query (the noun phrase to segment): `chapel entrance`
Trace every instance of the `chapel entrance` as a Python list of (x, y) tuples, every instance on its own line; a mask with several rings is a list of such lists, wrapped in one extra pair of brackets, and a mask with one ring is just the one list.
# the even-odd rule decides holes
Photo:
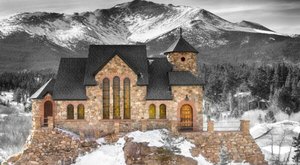
[(46, 126), (48, 126), (48, 119), (49, 115), (51, 118), (53, 115), (53, 106), (51, 101), (46, 101), (44, 104), (44, 121), (43, 125)]
[(180, 112), (180, 129), (183, 130), (192, 130), (193, 128), (193, 111), (192, 107), (188, 104), (185, 104), (181, 107)]

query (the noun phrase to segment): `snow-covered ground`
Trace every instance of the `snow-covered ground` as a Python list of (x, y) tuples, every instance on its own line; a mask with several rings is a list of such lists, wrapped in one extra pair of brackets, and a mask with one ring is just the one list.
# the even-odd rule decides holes
[(300, 132), (300, 123), (295, 121), (285, 120), (274, 123), (266, 123), (258, 124), (253, 127), (250, 129), (250, 133), (255, 140), (256, 138), (256, 142), (260, 147), (265, 156), (266, 159), (269, 160), (279, 157), (281, 161), (286, 160), (289, 156), (289, 161), (292, 165), (292, 158), (294, 154), (294, 149), (291, 145), (293, 140), (292, 138), (297, 136)]
[(13, 92), (11, 91), (5, 91), (0, 92), (0, 101), (3, 103), (8, 103), (8, 106), (6, 106), (0, 105), (0, 162), (7, 158), (8, 156), (17, 152), (22, 148), (22, 144), (21, 146), (16, 145), (15, 142), (16, 140), (20, 142), (21, 141), (25, 143), (26, 137), (27, 139), (26, 135), (28, 134), (31, 127), (31, 119), (32, 113), (28, 113), (24, 112), (24, 105), (20, 103), (15, 102), (13, 99)]
[(115, 144), (107, 144), (104, 139), (100, 139), (96, 142), (100, 142), (98, 143), (101, 144), (101, 147), (95, 151), (84, 156), (78, 157), (75, 164), (78, 165), (87, 165), (85, 164), (92, 165), (98, 165), (101, 161), (101, 164), (112, 165), (126, 165), (124, 155), (123, 149), (125, 142), (124, 138), (120, 138)]
[[(9, 106), (18, 111), (18, 113), (20, 113), (24, 115), (28, 115), (28, 113), (24, 113), (24, 104), (18, 103), (14, 100), (13, 99), (13, 95), (14, 95), (13, 91), (1, 91), (0, 94), (0, 101), (2, 102), (9, 103)], [(28, 105), (30, 103), (28, 99), (27, 102)]]
[[(95, 151), (91, 153), (79, 157), (76, 161), (75, 165), (82, 165), (86, 164), (93, 165), (97, 165), (100, 161), (104, 165), (125, 165), (124, 153), (123, 149), (125, 142), (124, 137), (122, 137), (114, 144), (109, 144), (105, 142), (104, 138), (97, 139), (97, 141), (101, 146)], [(163, 147), (170, 143), (166, 141), (165, 136), (168, 136), (164, 133), (170, 133), (164, 129), (162, 130), (153, 130), (144, 132), (138, 131), (133, 132), (129, 133), (125, 136), (133, 138), (133, 142), (142, 143), (147, 142), (149, 147)], [(191, 158), (197, 161), (199, 165), (212, 165), (212, 163), (208, 162), (201, 154), (197, 157), (193, 157), (191, 153), (191, 149), (196, 146), (195, 145), (182, 137), (177, 138), (173, 139), (177, 143), (174, 143), (178, 149), (179, 148), (180, 152), (174, 154), (176, 154)], [(248, 163), (236, 163), (232, 162), (231, 165), (248, 165)]]
[[(77, 159), (75, 164), (79, 165), (88, 164), (90, 165), (97, 164), (100, 162), (105, 162), (104, 165), (114, 165), (116, 164), (121, 165), (125, 165), (125, 161), (123, 149), (125, 142), (124, 137), (122, 137), (114, 144), (107, 144), (103, 138), (97, 140), (98, 143), (102, 145), (95, 151), (89, 154), (82, 156)], [(167, 143), (164, 139), (164, 135), (161, 131), (169, 132), (166, 130), (151, 130), (153, 131), (140, 132), (142, 131), (137, 131), (129, 133), (126, 136), (133, 138), (133, 142), (139, 142), (137, 143), (147, 142), (148, 146), (163, 147)], [(191, 148), (195, 147), (195, 145), (185, 139), (175, 139), (181, 142), (175, 145), (180, 149), (180, 153), (175, 153), (186, 157), (190, 157), (198, 162), (198, 164), (205, 165), (211, 165), (213, 164), (207, 161), (201, 154), (197, 157), (193, 157), (190, 152)]]

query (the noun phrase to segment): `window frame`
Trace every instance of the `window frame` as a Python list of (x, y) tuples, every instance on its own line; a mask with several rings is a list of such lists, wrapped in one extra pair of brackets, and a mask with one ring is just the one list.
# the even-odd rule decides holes
[(149, 119), (156, 119), (156, 105), (155, 104), (151, 104), (150, 103), (148, 112), (149, 114)]
[(104, 78), (102, 82), (102, 92), (103, 96), (102, 98), (103, 108), (102, 106), (103, 110), (102, 116), (103, 114), (103, 119), (109, 119), (110, 117), (110, 80), (108, 78)]
[(85, 118), (85, 108), (83, 104), (79, 104), (77, 107), (77, 119), (82, 120), (86, 119)]
[(116, 75), (113, 79), (113, 119), (119, 119), (121, 118), (120, 109), (121, 104), (120, 103), (120, 78), (117, 76)]
[(74, 120), (75, 118), (74, 110), (74, 106), (72, 104), (68, 104), (67, 107), (67, 120)]
[(123, 82), (123, 87), (124, 91), (123, 96), (123, 101), (124, 115), (123, 113), (124, 119), (130, 119), (131, 117), (131, 96), (130, 92), (131, 94), (130, 79), (127, 77), (126, 77)]
[(167, 115), (166, 112), (167, 114), (166, 109), (166, 105), (164, 104), (160, 104), (159, 109), (159, 118), (162, 119), (166, 119), (167, 117)]

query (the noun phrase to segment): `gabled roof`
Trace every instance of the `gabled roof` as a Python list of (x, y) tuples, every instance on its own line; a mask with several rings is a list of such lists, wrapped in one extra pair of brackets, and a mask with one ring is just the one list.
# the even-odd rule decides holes
[(178, 40), (173, 43), (164, 53), (165, 54), (173, 52), (191, 52), (198, 53), (198, 51), (192, 46), (191, 46), (181, 35)]
[(87, 99), (85, 87), (83, 84), (86, 62), (86, 58), (62, 58), (60, 62), (56, 83), (55, 82), (53, 93), (53, 99), (60, 100), (82, 100)]
[(201, 79), (192, 74), (191, 72), (187, 71), (178, 71), (174, 72), (169, 72), (168, 75), (169, 79), (169, 83), (170, 85), (179, 86), (197, 85), (204, 85), (204, 81)]
[(171, 89), (169, 85), (168, 72), (172, 71), (172, 67), (171, 65), (167, 60), (166, 58), (152, 58), (154, 59), (150, 59), (149, 70), (150, 79), (149, 77), (149, 83), (147, 87), (147, 91), (146, 100), (171, 100), (172, 96)]
[(41, 87), (29, 98), (34, 99), (43, 99), (44, 96), (48, 93), (53, 94), (53, 88), (55, 83), (55, 79), (50, 78), (52, 79), (49, 80)]
[[(146, 49), (145, 45), (92, 45), (89, 49), (89, 58), (63, 58), (61, 59), (56, 80), (52, 79), (42, 86), (31, 98), (36, 99), (43, 99), (46, 94), (51, 93), (54, 100), (87, 100), (86, 91), (86, 85), (96, 85), (95, 76), (113, 57), (118, 56), (138, 75), (137, 85), (146, 85), (147, 87), (146, 100), (173, 100), (171, 86), (180, 86), (201, 85), (205, 82), (188, 71), (172, 71), (172, 66), (168, 61), (166, 57), (148, 59), (146, 53)], [(186, 42), (182, 37), (177, 43)], [(175, 47), (173, 50), (179, 51), (180, 49)]]
[(86, 69), (85, 70), (84, 85), (96, 85), (96, 82), (94, 78), (95, 74), (103, 68), (113, 57), (117, 55), (136, 73), (138, 77), (138, 81), (137, 84), (140, 85), (147, 85), (148, 83), (148, 70), (147, 61), (146, 46), (144, 45), (91, 45), (89, 48), (89, 53), (87, 61)]

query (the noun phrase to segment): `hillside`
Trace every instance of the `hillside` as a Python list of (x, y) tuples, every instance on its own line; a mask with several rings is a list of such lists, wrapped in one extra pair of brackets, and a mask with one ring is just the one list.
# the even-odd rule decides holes
[(199, 50), (201, 61), (208, 63), (232, 62), (261, 63), (271, 63), (280, 61), (284, 61), (294, 63), (299, 63), (300, 47), (300, 39), (297, 35), (291, 36), (284, 35), (277, 33), (262, 25), (247, 21), (243, 21), (239, 23), (232, 23), (206, 10), (194, 7), (157, 4), (149, 1), (135, 0), (134, 1), (117, 5), (109, 9), (100, 9), (90, 12), (76, 13), (72, 14), (39, 12), (18, 14), (6, 19), (0, 20), (0, 51), (1, 71), (14, 71), (26, 69), (33, 70), (52, 69), (56, 70), (58, 62), (60, 57), (82, 57), (87, 56), (88, 45), (93, 44), (147, 44), (148, 56), (159, 56), (178, 36), (178, 28), (182, 27), (184, 31), (183, 35), (193, 46)]

